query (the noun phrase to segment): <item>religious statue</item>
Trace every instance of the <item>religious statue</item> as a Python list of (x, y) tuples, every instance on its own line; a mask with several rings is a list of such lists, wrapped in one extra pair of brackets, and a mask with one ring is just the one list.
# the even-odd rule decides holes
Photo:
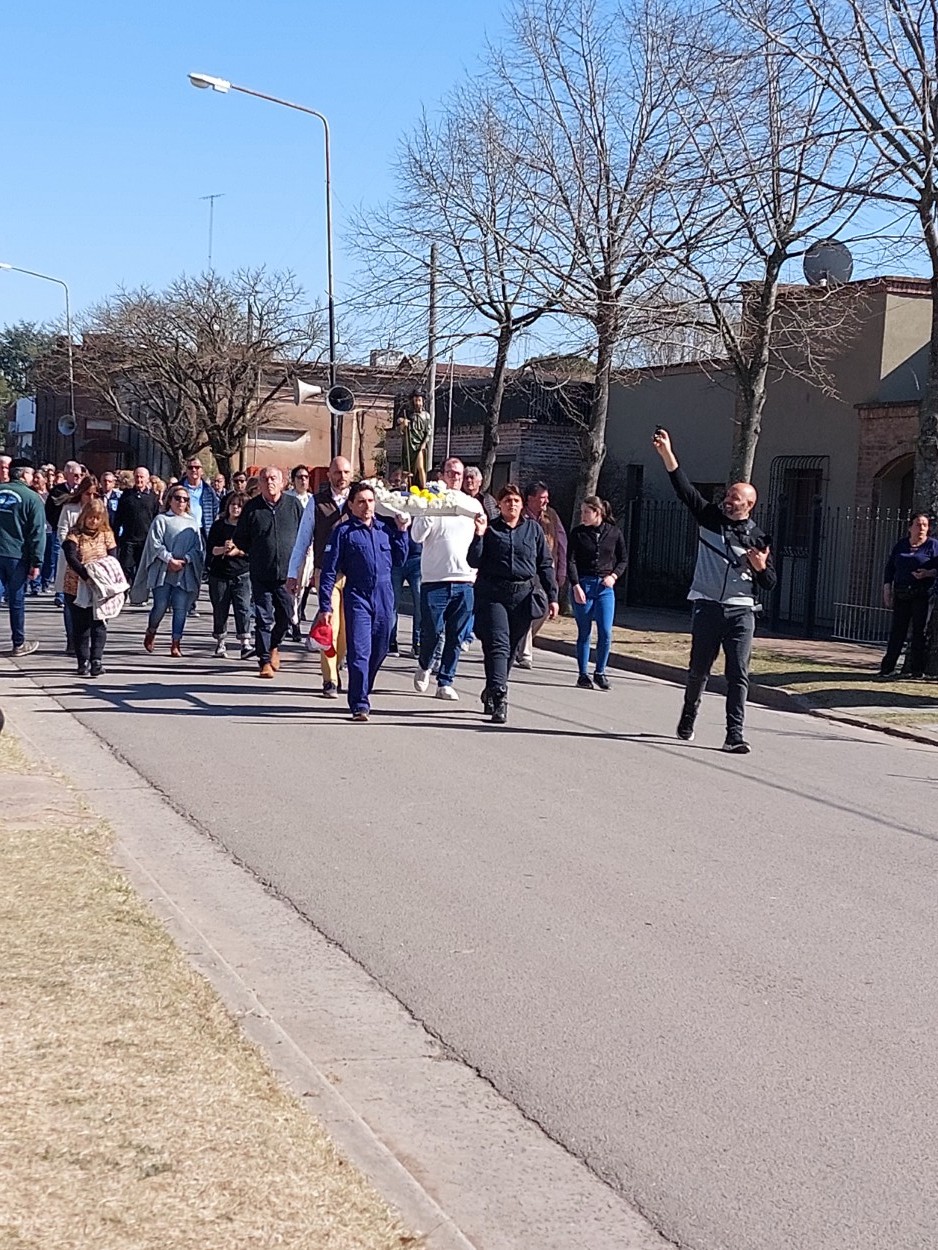
[(427, 454), (431, 431), (431, 418), (425, 407), (425, 398), (422, 391), (416, 390), (409, 396), (409, 414), (406, 409), (400, 420), (402, 439), (403, 468), (411, 477), (412, 482), (422, 489), (426, 487), (427, 477)]

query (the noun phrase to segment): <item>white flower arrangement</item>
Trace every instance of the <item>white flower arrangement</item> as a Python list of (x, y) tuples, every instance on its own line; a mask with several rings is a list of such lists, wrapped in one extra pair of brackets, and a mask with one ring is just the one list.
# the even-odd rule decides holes
[(376, 478), (364, 482), (374, 490), (377, 514), (388, 517), (403, 516), (412, 518), (420, 515), (443, 516), (457, 515), (474, 517), (481, 511), (481, 507), (462, 492), (449, 490), (435, 485), (423, 489), (412, 485), (407, 493), (392, 490)]

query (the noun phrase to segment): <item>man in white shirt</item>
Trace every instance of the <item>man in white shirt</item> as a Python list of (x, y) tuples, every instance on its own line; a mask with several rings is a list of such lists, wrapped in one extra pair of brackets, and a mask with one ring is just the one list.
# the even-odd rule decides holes
[(442, 478), (447, 490), (461, 493), (461, 501), (472, 515), (435, 516), (426, 514), (415, 516), (411, 529), (412, 541), (423, 544), (421, 559), (421, 597), (420, 652), (413, 686), (421, 693), (428, 689), (434, 652), (442, 635), (443, 646), (438, 675), (437, 698), (453, 701), (458, 699), (454, 681), (464, 632), (473, 613), (475, 570), (468, 565), (467, 554), (475, 534), (475, 513), (484, 513), (481, 504), (461, 492), (465, 468), (458, 458), (450, 458), (443, 465)]
[[(292, 641), (298, 643), (303, 639), (299, 621), (305, 619), (305, 610), (310, 590), (309, 579), (312, 575), (312, 561), (310, 552), (309, 563), (309, 578), (298, 577), (298, 581), (302, 589), (298, 589), (294, 596), (294, 609), (291, 621)], [(297, 498), (305, 513), (308, 503), (312, 497), (309, 491), (310, 474), (307, 465), (298, 465), (291, 470), (291, 486), (285, 493)]]

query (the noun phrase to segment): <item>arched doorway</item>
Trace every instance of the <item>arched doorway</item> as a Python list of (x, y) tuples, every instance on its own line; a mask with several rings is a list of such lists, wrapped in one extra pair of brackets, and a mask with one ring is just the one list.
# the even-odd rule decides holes
[(914, 456), (910, 452), (895, 459), (881, 469), (874, 479), (873, 505), (881, 510), (904, 517), (910, 513), (912, 508), (914, 473)]

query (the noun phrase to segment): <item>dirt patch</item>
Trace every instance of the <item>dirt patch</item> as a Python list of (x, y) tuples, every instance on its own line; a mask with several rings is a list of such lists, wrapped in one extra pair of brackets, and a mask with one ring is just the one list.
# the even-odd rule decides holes
[(4, 733), (0, 740), (0, 1051), (0, 1247), (21, 1250), (93, 1247), (97, 1250), (221, 1250), (281, 1246), (308, 1250), (397, 1250), (418, 1245), (359, 1174), (339, 1157), (321, 1129), (279, 1084), (206, 983), (190, 969), (161, 927), (108, 860), (109, 831), (85, 813), (79, 798), (61, 780), (28, 763), (14, 740)]

